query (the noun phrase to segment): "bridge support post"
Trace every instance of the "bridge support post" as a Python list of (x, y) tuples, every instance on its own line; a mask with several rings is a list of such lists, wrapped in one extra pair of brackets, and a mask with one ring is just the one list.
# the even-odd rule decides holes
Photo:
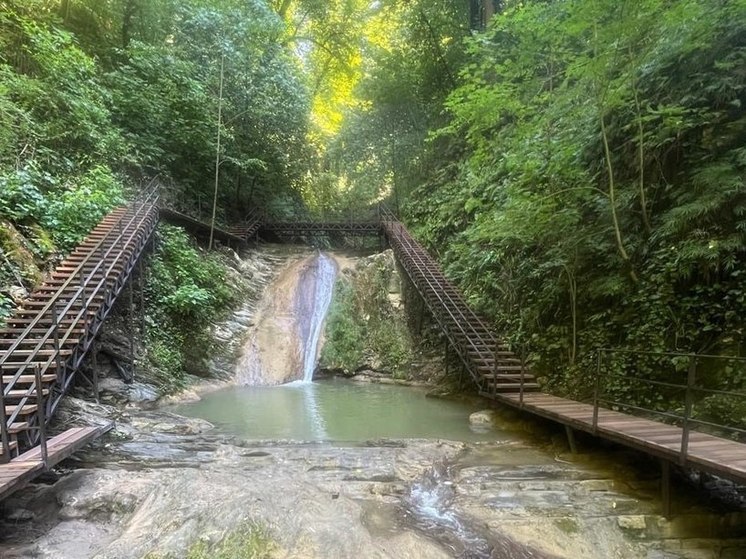
[(38, 363), (35, 368), (35, 381), (37, 412), (37, 419), (39, 431), (39, 438), (41, 458), (45, 470), (47, 470), (48, 466), (47, 441), (46, 432), (46, 416), (44, 406), (44, 401), (41, 368)]
[(661, 458), (661, 491), (662, 513), (664, 517), (668, 519), (671, 518), (671, 490), (670, 469), (671, 463), (667, 460)]
[(134, 309), (133, 279), (131, 277), (128, 282), (128, 309), (129, 349), (131, 364), (131, 375), (133, 381), (134, 379), (136, 370), (135, 359), (135, 343)]
[[(418, 336), (421, 336), (423, 323), (424, 322), (425, 304), (424, 299), (420, 298), (420, 303), (418, 316), (417, 327), (417, 332)], [(448, 343), (446, 339), (446, 345)]]
[(575, 438), (574, 431), (569, 425), (565, 425), (565, 430), (568, 442), (569, 447), (572, 454), (577, 454), (577, 447)]
[(445, 349), (444, 354), (445, 354), (444, 358), (445, 366), (445, 375), (448, 376), (449, 372), (449, 343), (447, 337), (445, 340)]
[(99, 387), (98, 380), (98, 361), (97, 357), (98, 351), (98, 342), (94, 339), (92, 344), (91, 351), (92, 365), (91, 382), (93, 390), (96, 403), (100, 403)]
[(140, 332), (142, 337), (144, 338), (146, 329), (145, 302), (145, 287), (146, 283), (145, 279), (145, 266), (143, 265), (144, 253), (138, 261), (138, 283), (140, 294), (139, 301), (140, 323)]

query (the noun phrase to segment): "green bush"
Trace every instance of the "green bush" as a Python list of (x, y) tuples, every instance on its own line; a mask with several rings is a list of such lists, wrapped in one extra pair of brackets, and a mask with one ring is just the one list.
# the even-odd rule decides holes
[(5, 218), (11, 221), (19, 223), (29, 220), (35, 220), (42, 216), (46, 208), (46, 201), (43, 194), (34, 183), (31, 173), (25, 169), (0, 174), (0, 218)]
[(43, 218), (43, 225), (51, 231), (56, 245), (65, 252), (75, 247), (105, 215), (124, 200), (122, 185), (107, 166), (96, 166), (88, 171), (73, 184), (53, 190), (48, 197), (47, 210)]
[(150, 359), (154, 366), (156, 379), (166, 391), (172, 391), (182, 387), (185, 372), (199, 367), (212, 350), (211, 339), (205, 334), (211, 322), (233, 304), (237, 296), (226, 283), (226, 268), (218, 253), (205, 251), (194, 245), (189, 236), (180, 228), (161, 224), (158, 229), (159, 244), (150, 263), (150, 271), (146, 295), (148, 303), (147, 319), (150, 324), (147, 341)]
[(200, 325), (204, 324), (230, 305), (233, 299), (232, 291), (225, 285), (225, 270), (219, 258), (214, 254), (204, 252), (192, 244), (187, 234), (176, 226), (160, 225), (159, 230), (161, 242), (152, 264), (150, 288), (154, 302), (174, 321), (182, 325), (196, 324)]
[(353, 371), (362, 361), (366, 338), (363, 324), (355, 306), (354, 291), (350, 283), (338, 281), (326, 323), (325, 340), (321, 353), (320, 360), (331, 368), (339, 368)]

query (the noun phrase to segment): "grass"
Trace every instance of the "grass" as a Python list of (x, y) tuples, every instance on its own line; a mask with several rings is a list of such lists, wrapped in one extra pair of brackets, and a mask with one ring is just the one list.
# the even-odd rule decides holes
[[(185, 556), (180, 555), (178, 559), (266, 559), (271, 557), (274, 551), (279, 548), (271, 537), (267, 528), (258, 524), (250, 522), (229, 533), (219, 542), (210, 543), (201, 540), (194, 543), (187, 551)], [(177, 559), (176, 555), (162, 555), (154, 553), (147, 554), (143, 559)]]

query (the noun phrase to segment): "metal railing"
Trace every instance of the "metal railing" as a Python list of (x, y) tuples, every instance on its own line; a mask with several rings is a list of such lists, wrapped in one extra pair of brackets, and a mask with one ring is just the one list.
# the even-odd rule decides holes
[[(73, 353), (63, 352), (63, 348), (76, 332), (82, 333), (83, 354), (87, 350), (107, 311), (105, 304), (110, 298), (107, 293), (116, 288), (116, 280), (112, 281), (113, 271), (125, 276), (121, 283), (125, 282), (132, 268), (127, 262), (135, 256), (125, 251), (130, 246), (134, 254), (136, 242), (148, 220), (155, 220), (154, 211), (159, 197), (158, 186), (150, 186), (144, 190), (129, 204), (116, 221), (92, 247), (87, 247), (87, 254), (74, 267), (49, 299), (0, 358), (0, 373), (10, 370), (13, 375), (6, 384), (0, 374), (0, 438), (3, 450), (3, 461), (11, 458), (9, 430), (30, 400), (35, 400), (39, 412), (37, 420), (40, 438), (45, 439), (43, 423), (48, 419), (55, 405), (51, 396), (44, 403), (42, 378), (51, 366), (56, 366), (57, 381), (63, 392), (68, 383), (64, 377), (65, 364)], [(10, 413), (6, 413), (5, 403), (22, 375), (33, 367), (35, 379), (18, 401)], [(6, 365), (17, 349), (28, 342), (34, 345), (20, 365), (11, 367)], [(37, 360), (41, 351), (51, 345), (54, 350), (45, 359)], [(32, 337), (32, 331), (46, 328), (39, 337)]]
[[(685, 463), (688, 455), (690, 434), (691, 430), (703, 427), (713, 429), (742, 438), (746, 435), (746, 429), (701, 418), (696, 413), (696, 404), (702, 404), (707, 397), (714, 396), (734, 398), (746, 405), (746, 391), (710, 387), (703, 384), (703, 376), (715, 377), (733, 374), (733, 364), (742, 365), (746, 372), (746, 358), (692, 353), (643, 351), (621, 349), (599, 348), (597, 352), (596, 374), (593, 392), (593, 431), (597, 432), (599, 424), (599, 410), (605, 408), (629, 410), (681, 426), (682, 430), (680, 453), (681, 464)], [(633, 403), (621, 399), (614, 394), (644, 386), (647, 392), (644, 401), (677, 402), (682, 411), (656, 409), (641, 402)], [(644, 366), (653, 378), (641, 375), (641, 359), (650, 360)], [(678, 393), (677, 397), (666, 397), (663, 392)], [(685, 373), (685, 378), (679, 382), (675, 381)], [(617, 381), (618, 386), (612, 386), (611, 380)], [(702, 367), (708, 365), (703, 374)], [(746, 384), (746, 374), (742, 383)]]

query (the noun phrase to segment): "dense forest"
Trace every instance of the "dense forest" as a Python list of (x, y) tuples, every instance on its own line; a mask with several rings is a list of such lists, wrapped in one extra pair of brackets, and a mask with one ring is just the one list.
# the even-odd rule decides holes
[[(5, 253), (0, 284), (33, 284), (45, 262), (74, 245), (96, 221), (134, 185), (158, 177), (173, 200), (192, 212), (206, 211), (217, 179), (220, 220), (235, 221), (253, 208), (284, 214), (325, 213), (387, 201), (438, 257), (450, 276), (511, 343), (525, 350), (552, 389), (580, 392), (598, 346), (740, 355), (746, 320), (746, 109), (746, 0), (436, 0), (107, 0), (1, 0), (0, 11), (0, 241)], [(197, 314), (228, 295), (214, 291), (204, 271), (192, 277), (170, 279), (166, 265), (161, 281), (185, 281), (183, 299), (163, 303), (174, 313)], [(180, 259), (189, 244), (171, 231), (171, 261)], [(0, 306), (11, 307), (10, 291), (4, 291)]]

